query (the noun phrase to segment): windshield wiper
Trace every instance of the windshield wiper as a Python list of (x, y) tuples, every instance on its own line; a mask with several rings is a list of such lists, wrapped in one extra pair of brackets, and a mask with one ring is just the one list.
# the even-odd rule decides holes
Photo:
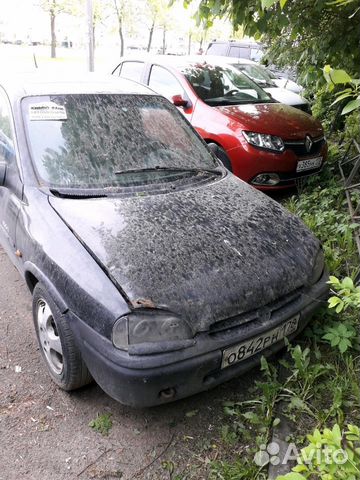
[(50, 191), (54, 196), (62, 198), (78, 199), (99, 198), (107, 197), (106, 193), (99, 193), (92, 191), (88, 192), (79, 190), (75, 189), (59, 189), (61, 190), (55, 189), (50, 189)]
[(180, 172), (187, 173), (187, 172), (194, 173), (199, 173), (218, 174), (221, 172), (218, 170), (207, 169), (179, 167), (168, 167), (154, 166), (156, 167), (147, 168), (131, 169), (115, 171), (114, 173), (117, 175), (126, 174), (158, 171)]

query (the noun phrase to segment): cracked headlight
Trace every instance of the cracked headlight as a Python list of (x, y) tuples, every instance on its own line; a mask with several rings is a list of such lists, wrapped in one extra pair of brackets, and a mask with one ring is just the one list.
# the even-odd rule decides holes
[(320, 249), (316, 256), (314, 261), (312, 273), (309, 281), (310, 285), (313, 285), (318, 282), (322, 275), (324, 270), (325, 266), (324, 254), (322, 249)]
[(284, 145), (283, 140), (279, 137), (271, 135), (260, 133), (246, 131), (242, 131), (243, 135), (247, 142), (252, 145), (257, 147), (274, 151), (281, 152), (285, 149)]
[(115, 347), (121, 349), (127, 350), (129, 346), (144, 343), (150, 343), (172, 341), (189, 339), (193, 337), (191, 329), (185, 321), (169, 312), (158, 310), (149, 310), (140, 311), (134, 312), (119, 318), (114, 325), (112, 333), (112, 340)]

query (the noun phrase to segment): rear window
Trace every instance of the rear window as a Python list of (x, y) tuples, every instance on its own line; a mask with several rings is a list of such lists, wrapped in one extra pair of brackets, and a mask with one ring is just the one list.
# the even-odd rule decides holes
[(249, 47), (243, 47), (235, 46), (231, 46), (230, 49), (229, 56), (232, 57), (237, 58), (241, 58), (250, 59), (250, 55), (251, 51)]
[(138, 62), (126, 61), (122, 64), (119, 75), (120, 77), (135, 81), (139, 83), (141, 82), (142, 73), (144, 64), (143, 62)]
[(215, 55), (226, 56), (227, 54), (227, 52), (228, 44), (214, 43), (212, 44), (210, 44), (207, 50), (206, 54), (211, 55)]

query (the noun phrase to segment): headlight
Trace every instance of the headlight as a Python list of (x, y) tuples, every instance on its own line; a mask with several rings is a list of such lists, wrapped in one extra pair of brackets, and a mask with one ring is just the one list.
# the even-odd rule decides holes
[(281, 152), (285, 149), (284, 145), (283, 140), (279, 137), (271, 135), (253, 132), (243, 131), (243, 135), (247, 142), (252, 145), (261, 148)]
[(189, 339), (193, 337), (191, 330), (187, 323), (183, 320), (168, 312), (164, 312), (159, 310), (149, 310), (131, 313), (118, 319), (113, 327), (112, 340), (115, 347), (126, 350), (131, 345), (143, 343), (159, 342)]
[(309, 281), (310, 285), (314, 285), (320, 279), (325, 267), (324, 254), (322, 249), (320, 249), (316, 256), (314, 261), (312, 273)]

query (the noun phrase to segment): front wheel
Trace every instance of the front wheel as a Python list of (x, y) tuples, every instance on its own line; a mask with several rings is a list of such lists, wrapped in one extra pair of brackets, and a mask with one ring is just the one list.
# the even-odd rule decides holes
[(35, 287), (33, 293), (33, 318), (41, 353), (45, 361), (49, 373), (53, 381), (61, 388), (68, 391), (79, 388), (91, 382), (92, 378), (85, 364), (82, 359), (81, 353), (76, 344), (74, 336), (66, 318), (61, 313), (45, 288), (42, 284), (38, 283)]
[(212, 142), (207, 144), (210, 149), (229, 171), (232, 172), (232, 167), (231, 162), (226, 152), (223, 148), (216, 144)]

